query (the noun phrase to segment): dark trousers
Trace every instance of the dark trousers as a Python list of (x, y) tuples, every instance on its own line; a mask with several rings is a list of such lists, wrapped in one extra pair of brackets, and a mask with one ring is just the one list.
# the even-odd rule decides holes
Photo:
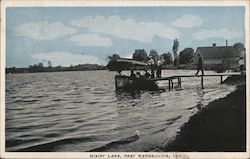
[(242, 75), (243, 73), (244, 65), (240, 65), (240, 71)]
[(151, 65), (151, 78), (155, 78), (155, 72), (154, 67), (155, 66)]
[(151, 73), (151, 78), (155, 78), (155, 72), (152, 68)]
[(204, 75), (204, 71), (202, 67), (199, 67), (197, 70), (196, 74), (197, 76), (200, 70), (202, 71), (202, 75)]
[(157, 77), (160, 78), (161, 76), (161, 69), (162, 71), (161, 67), (158, 67), (156, 73)]

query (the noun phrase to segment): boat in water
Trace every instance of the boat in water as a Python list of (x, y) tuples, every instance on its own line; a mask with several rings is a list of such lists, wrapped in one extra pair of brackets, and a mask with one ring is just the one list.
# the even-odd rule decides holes
[(115, 75), (115, 82), (116, 90), (128, 90), (126, 91), (135, 90), (159, 90), (159, 88), (156, 82), (157, 81), (146, 80), (148, 79), (142, 78), (138, 78), (132, 79), (128, 76)]
[(143, 71), (147, 72), (148, 69), (150, 69), (150, 66), (146, 63), (130, 59), (121, 58), (117, 58), (119, 59), (111, 60), (108, 65), (108, 69), (111, 71), (117, 71), (118, 73), (115, 77), (115, 82), (116, 90), (123, 90), (127, 91), (136, 90), (159, 90), (159, 88), (156, 81), (152, 80), (150, 80), (151, 78), (151, 76), (143, 75), (134, 76), (130, 75), (131, 76), (122, 75), (122, 71), (131, 71), (131, 73), (134, 71)]

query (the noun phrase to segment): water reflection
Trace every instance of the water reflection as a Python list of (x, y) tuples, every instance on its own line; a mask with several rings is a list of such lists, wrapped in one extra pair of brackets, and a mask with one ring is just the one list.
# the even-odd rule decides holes
[(141, 97), (141, 93), (143, 93), (139, 90), (127, 91), (119, 91), (121, 90), (114, 92), (116, 93), (116, 97), (118, 101), (133, 99), (140, 99)]
[(151, 96), (161, 96), (159, 95), (165, 91), (160, 90), (156, 91), (138, 90), (124, 91), (120, 90), (119, 91), (115, 91), (115, 94), (118, 101), (126, 100), (137, 99), (141, 99), (143, 94), (149, 94)]

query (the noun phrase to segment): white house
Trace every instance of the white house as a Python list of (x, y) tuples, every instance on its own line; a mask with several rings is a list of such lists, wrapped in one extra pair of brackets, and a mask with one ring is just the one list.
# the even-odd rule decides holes
[(212, 69), (222, 65), (228, 69), (235, 69), (239, 67), (239, 58), (243, 55), (241, 55), (242, 53), (237, 50), (232, 46), (216, 46), (216, 44), (212, 44), (214, 45), (210, 47), (198, 47), (196, 51), (196, 54), (200, 53), (198, 54), (202, 55), (204, 68), (208, 69)]

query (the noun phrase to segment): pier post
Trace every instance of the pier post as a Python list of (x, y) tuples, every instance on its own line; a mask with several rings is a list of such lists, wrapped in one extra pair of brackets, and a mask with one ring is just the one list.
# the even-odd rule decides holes
[(223, 80), (223, 76), (221, 74), (220, 79), (220, 84), (222, 84)]
[(181, 89), (181, 78), (179, 76), (179, 86)]
[(181, 88), (181, 79), (182, 78), (178, 77), (178, 87)]
[(117, 91), (117, 77), (115, 77), (115, 85)]
[(204, 89), (203, 80), (203, 75), (201, 75), (201, 88)]
[(171, 79), (172, 90), (174, 87), (173, 79)]
[(169, 92), (171, 88), (170, 85), (170, 79), (168, 80), (169, 82)]

